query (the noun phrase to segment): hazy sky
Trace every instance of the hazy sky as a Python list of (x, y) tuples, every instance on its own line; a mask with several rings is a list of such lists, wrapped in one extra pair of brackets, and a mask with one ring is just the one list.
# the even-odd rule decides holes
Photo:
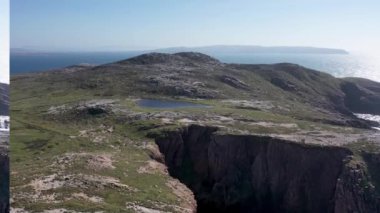
[(197, 46), (219, 44), (284, 45), (311, 46), (341, 48), (356, 51), (374, 52), (380, 49), (380, 0), (221, 0), (47, 0), (11, 0), (11, 47), (60, 51), (65, 50), (81, 51), (104, 50), (122, 50), (143, 49), (178, 46)]
[(8, 83), (9, 81), (9, 1), (7, 0), (0, 0), (0, 82), (4, 83), (4, 82)]

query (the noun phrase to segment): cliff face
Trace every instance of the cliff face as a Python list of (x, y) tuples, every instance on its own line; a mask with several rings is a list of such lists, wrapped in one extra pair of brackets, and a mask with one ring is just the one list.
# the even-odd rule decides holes
[(352, 169), (352, 152), (346, 149), (335, 147), (319, 147), (293, 143), (269, 137), (246, 135), (221, 135), (215, 134), (216, 128), (193, 125), (178, 132), (168, 132), (166, 136), (157, 138), (156, 142), (164, 155), (170, 174), (183, 182), (194, 192), (198, 205), (198, 212), (376, 212), (380, 210), (373, 195), (373, 191), (363, 191), (362, 182), (367, 176), (363, 169), (359, 167)]
[(0, 83), (0, 115), (8, 115), (9, 113), (8, 107), (9, 105), (9, 85), (7, 84)]
[(380, 84), (378, 83), (363, 79), (359, 79), (351, 78), (341, 84), (341, 89), (345, 94), (344, 103), (350, 110), (354, 112), (361, 113), (380, 114)]
[(9, 158), (7, 154), (1, 154), (0, 157), (0, 212), (9, 212), (9, 166)]
[[(346, 163), (337, 181), (335, 194), (334, 198), (335, 204), (334, 210), (336, 213), (357, 212), (380, 212), (380, 197), (376, 196), (375, 187), (372, 181), (378, 182), (376, 175), (372, 172), (378, 173), (378, 168), (380, 168), (380, 159), (378, 155), (376, 158), (376, 155), (368, 153), (364, 155), (365, 162), (359, 162), (351, 160), (351, 161)], [(369, 175), (371, 175), (373, 180), (369, 179)], [(370, 168), (375, 167), (377, 168)]]

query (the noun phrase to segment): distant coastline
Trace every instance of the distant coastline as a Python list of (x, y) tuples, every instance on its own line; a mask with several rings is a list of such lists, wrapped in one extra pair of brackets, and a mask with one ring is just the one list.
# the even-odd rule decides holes
[[(347, 77), (351, 76), (368, 78), (376, 81), (380, 81), (380, 74), (378, 71), (380, 68), (378, 57), (371, 57), (365, 54), (360, 54), (355, 52), (347, 54), (332, 54), (333, 50), (328, 53), (299, 53), (271, 53), (259, 52), (245, 53), (241, 51), (234, 50), (231, 46), (229, 51), (215, 51), (209, 55), (216, 58), (221, 61), (227, 63), (259, 64), (290, 63), (298, 64), (305, 67), (329, 73), (337, 77)], [(97, 65), (111, 63), (116, 61), (123, 60), (145, 53), (152, 52), (161, 52), (163, 53), (180, 52), (180, 49), (174, 48), (168, 49), (160, 49), (145, 51), (134, 51), (92, 52), (53, 52), (37, 51), (21, 49), (17, 49), (13, 50), (10, 56), (10, 72), (11, 76), (23, 73), (53, 70), (74, 65), (85, 64)]]
[[(39, 50), (16, 48), (11, 48), (10, 59), (10, 67), (11, 75), (28, 72), (44, 71), (74, 65), (83, 64), (83, 63), (95, 65), (103, 64), (125, 59), (149, 52), (174, 53), (177, 52), (199, 52), (210, 55), (226, 62), (243, 63), (277, 63), (282, 62), (297, 63), (301, 62), (292, 58), (303, 57), (316, 57), (333, 55), (337, 56), (348, 55), (347, 51), (342, 49), (338, 49), (311, 47), (269, 47), (257, 46), (235, 45), (215, 45), (213, 46), (189, 47), (174, 47), (149, 50), (131, 51), (109, 51), (77, 52), (73, 51), (69, 52), (51, 52)], [(309, 67), (317, 69), (324, 67), (314, 66)], [(311, 63), (299, 64), (307, 66)], [(252, 57), (256, 60), (251, 61)], [(305, 61), (311, 61), (309, 59)]]
[(316, 47), (291, 46), (267, 46), (245, 45), (214, 45), (210, 46), (190, 47), (176, 47), (160, 49), (154, 51), (161, 52), (171, 53), (176, 52), (187, 52), (191, 51), (196, 52), (200, 52), (206, 54), (216, 54), (214, 53), (223, 54), (256, 54), (260, 53), (271, 54), (349, 54), (349, 52), (343, 49), (326, 48)]
[(10, 53), (14, 55), (27, 55), (61, 53), (104, 53), (108, 52), (113, 53), (134, 53), (137, 55), (150, 52), (161, 52), (165, 53), (184, 52), (200, 52), (205, 54), (210, 53), (238, 54), (257, 53), (267, 53), (276, 54), (280, 53), (293, 54), (349, 54), (348, 50), (333, 48), (316, 47), (298, 46), (270, 46), (248, 45), (210, 45), (208, 46), (198, 46), (192, 47), (184, 46), (153, 49), (139, 50), (113, 50), (91, 51), (50, 51), (34, 49), (20, 48), (11, 48)]

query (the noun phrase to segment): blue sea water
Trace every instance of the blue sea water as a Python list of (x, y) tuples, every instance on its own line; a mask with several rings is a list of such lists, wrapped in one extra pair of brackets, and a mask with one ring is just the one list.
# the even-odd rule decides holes
[[(361, 77), (366, 78), (380, 82), (380, 56), (369, 56), (353, 54), (272, 54), (244, 54), (224, 55), (215, 53), (212, 56), (224, 62), (229, 63), (267, 64), (287, 62), (299, 64), (306, 67), (329, 73), (337, 77)], [(72, 65), (85, 63), (97, 65), (108, 63), (129, 58), (140, 54), (143, 52), (97, 52), (95, 53), (15, 53), (11, 54), (10, 61), (11, 75), (19, 73), (41, 71), (64, 67)]]
[(83, 52), (65, 53), (30, 53), (10, 53), (10, 71), (11, 75), (20, 73), (42, 71), (65, 67), (68, 66), (82, 64), (91, 64), (98, 65), (112, 62), (129, 58), (141, 54), (136, 52), (101, 52), (87, 53)]
[(258, 64), (262, 63), (267, 64), (287, 62), (301, 65), (305, 67), (317, 70), (331, 74), (336, 77), (361, 77), (380, 82), (380, 57), (374, 56), (369, 56), (357, 54), (287, 54), (251, 54), (247, 55), (221, 55), (217, 57), (223, 61), (229, 63), (247, 63)]

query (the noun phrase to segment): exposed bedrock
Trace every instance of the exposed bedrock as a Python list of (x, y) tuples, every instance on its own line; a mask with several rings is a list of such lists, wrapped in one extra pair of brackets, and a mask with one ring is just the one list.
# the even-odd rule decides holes
[(351, 110), (353, 112), (360, 113), (364, 113), (375, 114), (380, 115), (380, 92), (375, 90), (375, 88), (365, 88), (361, 86), (356, 83), (350, 82), (349, 83), (348, 81), (341, 84), (341, 88), (342, 90), (345, 94), (344, 102), (347, 108)]
[(270, 137), (247, 135), (223, 135), (216, 133), (217, 128), (193, 125), (178, 131), (171, 131), (155, 139), (164, 156), (171, 175), (184, 183), (194, 192), (198, 207), (198, 212), (349, 212), (379, 212), (378, 201), (374, 195), (374, 186), (366, 191), (361, 187), (362, 181), (368, 176), (360, 166), (352, 168), (353, 156), (352, 152), (345, 148), (313, 146), (304, 144), (298, 144)]

